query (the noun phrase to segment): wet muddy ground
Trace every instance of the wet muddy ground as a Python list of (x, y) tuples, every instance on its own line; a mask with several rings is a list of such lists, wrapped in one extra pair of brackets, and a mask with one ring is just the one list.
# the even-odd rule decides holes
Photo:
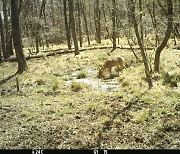
[[(120, 85), (118, 81), (118, 78), (110, 79), (100, 79), (96, 77), (97, 75), (97, 71), (95, 70), (90, 70), (90, 69), (86, 71), (87, 73), (87, 77), (85, 78), (78, 79), (77, 76), (78, 72), (79, 73), (81, 72), (79, 71), (74, 72), (71, 74), (73, 78), (72, 79), (67, 81), (66, 83), (69, 84), (73, 83), (71, 82), (76, 82), (85, 84), (89, 86), (90, 86), (96, 90), (102, 91), (105, 92), (118, 92), (120, 88)], [(65, 75), (64, 77), (66, 77)]]

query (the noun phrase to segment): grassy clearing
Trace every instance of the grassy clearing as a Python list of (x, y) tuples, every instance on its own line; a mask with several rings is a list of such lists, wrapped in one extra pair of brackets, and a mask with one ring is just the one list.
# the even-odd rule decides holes
[[(143, 64), (135, 60), (131, 51), (118, 49), (111, 55), (112, 57), (121, 56), (128, 67), (119, 74), (118, 80), (121, 87), (118, 92), (104, 92), (81, 83), (77, 83), (73, 81), (74, 78), (73, 73), (79, 71), (76, 75), (77, 78), (89, 78), (88, 70), (98, 71), (97, 65), (103, 63), (105, 59), (110, 58), (107, 54), (108, 50), (102, 50), (86, 51), (75, 57), (74, 54), (50, 57), (43, 59), (34, 59), (28, 61), (28, 70), (18, 77), (20, 85), (20, 92), (17, 92), (15, 78), (13, 78), (6, 83), (0, 86), (0, 124), (1, 122), (0, 131), (0, 149), (44, 148), (75, 149), (85, 148), (90, 149), (96, 148), (100, 131), (102, 135), (101, 142), (101, 149), (113, 148), (117, 149), (138, 148), (161, 149), (159, 148), (179, 149), (180, 145), (179, 135), (180, 125), (180, 91), (179, 74), (180, 55), (178, 50), (164, 50), (162, 54), (161, 71), (159, 74), (153, 74), (153, 79), (154, 87), (148, 91), (148, 86), (145, 80), (145, 76)], [(16, 71), (17, 63), (3, 63), (0, 69), (0, 78), (2, 79), (12, 74)], [(116, 115), (116, 113), (137, 99), (139, 101), (125, 112)], [(172, 78), (164, 85), (166, 73), (170, 74)], [(107, 125), (112, 117), (115, 118), (105, 131), (101, 129)], [(170, 86), (171, 80), (177, 82), (177, 86)], [(72, 84), (67, 84), (68, 80), (72, 80)], [(93, 78), (99, 80), (95, 74)], [(112, 80), (107, 78), (105, 81)]]

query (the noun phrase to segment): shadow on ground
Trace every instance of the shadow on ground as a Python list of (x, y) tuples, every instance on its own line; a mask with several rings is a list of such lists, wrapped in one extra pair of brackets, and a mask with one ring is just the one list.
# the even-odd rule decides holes
[(1, 80), (0, 81), (0, 85), (4, 84), (5, 83), (11, 79), (15, 76), (16, 76), (16, 73), (13, 74)]

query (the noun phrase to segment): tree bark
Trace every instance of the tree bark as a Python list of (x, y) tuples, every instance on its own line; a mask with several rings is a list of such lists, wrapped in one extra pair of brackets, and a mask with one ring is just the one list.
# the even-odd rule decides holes
[[(107, 10), (106, 12), (105, 7), (103, 3), (102, 12), (105, 24), (106, 23), (107, 23), (107, 18), (106, 16), (107, 12), (106, 14)], [(111, 41), (113, 44), (113, 41), (110, 35), (110, 33), (107, 26), (105, 25), (104, 26), (107, 33), (108, 37)], [(105, 38), (106, 40), (106, 37)], [(113, 51), (113, 50), (112, 49), (112, 51)]]
[(113, 52), (116, 48), (116, 4), (115, 0), (112, 0), (112, 8), (113, 6), (112, 11), (112, 21), (113, 27), (112, 25), (113, 29), (112, 27), (113, 35), (112, 37), (113, 41), (113, 50), (112, 50)]
[[(167, 4), (168, 11), (167, 12), (168, 23), (166, 32), (164, 38), (162, 42), (157, 48), (155, 54), (154, 66), (154, 70), (155, 72), (159, 72), (160, 58), (161, 51), (164, 49), (167, 44), (168, 41), (171, 35), (171, 33), (173, 29), (173, 4), (172, 0), (166, 0)], [(159, 3), (160, 5), (160, 1), (158, 1)]]
[(0, 63), (4, 62), (3, 61), (2, 57), (2, 53), (0, 49)]
[(81, 11), (80, 4), (79, 0), (77, 0), (77, 4), (78, 16), (78, 25), (79, 39), (80, 47), (82, 47), (82, 34), (81, 21)]
[(71, 40), (70, 31), (68, 23), (67, 14), (67, 7), (66, 0), (63, 0), (64, 12), (64, 17), (65, 25), (66, 33), (66, 37), (69, 51), (70, 49), (71, 51)]
[[(3, 57), (5, 59), (6, 58), (6, 50), (5, 50), (5, 39), (4, 40), (3, 21), (2, 21), (2, 16), (0, 12), (0, 33), (1, 33), (1, 49), (2, 49)], [(2, 54), (1, 54), (2, 55)], [(1, 56), (2, 57), (2, 56)]]
[(95, 23), (96, 35), (96, 39), (97, 43), (101, 43), (101, 27), (100, 16), (99, 1), (100, 0), (96, 0), (95, 3), (95, 7), (94, 11), (95, 15)]
[(143, 13), (142, 0), (139, 0), (139, 9), (140, 13), (139, 17), (140, 29), (140, 35), (142, 43), (143, 45), (144, 40), (143, 27), (143, 20), (142, 22), (143, 18)]
[(84, 19), (85, 29), (86, 34), (88, 43), (89, 46), (90, 44), (90, 39), (88, 27), (87, 18), (85, 13), (86, 9), (85, 8), (84, 3), (82, 4), (81, 2), (81, 8), (83, 6), (82, 10), (82, 14)]
[(3, 0), (3, 10), (4, 22), (5, 36), (5, 52), (4, 57), (5, 59), (10, 57), (9, 48), (8, 44), (9, 45), (8, 39), (9, 41), (9, 31), (8, 33), (9, 29), (8, 15), (7, 12), (7, 0)]
[(153, 0), (152, 4), (153, 2), (152, 6), (153, 4), (152, 8), (152, 12), (149, 5), (150, 4), (146, 4), (147, 9), (150, 15), (153, 27), (154, 27), (155, 35), (155, 47), (157, 47), (159, 43), (159, 39), (158, 35), (157, 24), (155, 13), (155, 3)]
[(18, 68), (17, 73), (22, 73), (27, 69), (27, 65), (25, 57), (23, 51), (22, 43), (21, 30), (20, 32), (19, 18), (18, 1), (19, 0), (11, 0), (11, 12), (12, 28), (12, 34), (14, 46), (17, 59), (18, 63)]
[(69, 9), (70, 23), (71, 30), (74, 43), (75, 51), (75, 55), (78, 55), (79, 54), (79, 50), (77, 38), (75, 24), (74, 15), (73, 0), (69, 0)]
[(37, 26), (36, 29), (37, 34), (35, 38), (35, 43), (36, 45), (35, 44), (36, 50), (36, 54), (39, 53), (39, 33), (37, 29)]
[(41, 18), (43, 13), (45, 10), (46, 0), (43, 0), (41, 5), (39, 17)]
[(9, 51), (10, 55), (14, 55), (13, 48), (13, 42), (12, 33), (12, 29), (10, 32), (8, 44), (9, 44)]
[(137, 22), (135, 16), (135, 4), (134, 0), (130, 0), (131, 4), (131, 11), (132, 21), (134, 25), (134, 28), (135, 32), (138, 42), (138, 44), (140, 48), (141, 54), (143, 61), (145, 69), (145, 72), (147, 80), (149, 86), (149, 90), (150, 89), (153, 87), (151, 74), (150, 71), (147, 58), (145, 53), (141, 38), (139, 32)]

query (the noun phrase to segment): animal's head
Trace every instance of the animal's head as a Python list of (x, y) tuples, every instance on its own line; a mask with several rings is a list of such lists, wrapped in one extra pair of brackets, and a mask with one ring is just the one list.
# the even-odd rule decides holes
[(119, 66), (120, 64), (123, 70), (124, 69), (127, 67), (124, 65), (124, 60), (121, 58), (119, 57), (117, 58), (119, 62)]

